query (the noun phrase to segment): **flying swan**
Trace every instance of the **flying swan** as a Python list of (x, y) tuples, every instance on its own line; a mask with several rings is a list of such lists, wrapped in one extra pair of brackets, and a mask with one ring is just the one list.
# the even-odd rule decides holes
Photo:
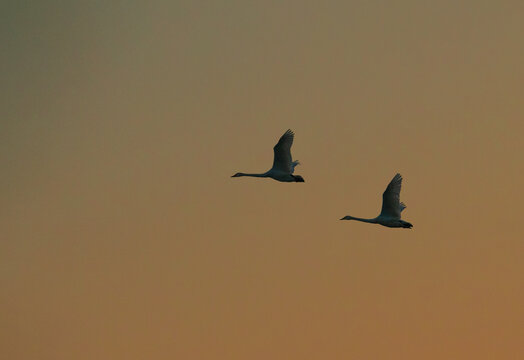
[(382, 211), (378, 217), (370, 219), (366, 219), (349, 216), (349, 215), (339, 220), (355, 220), (370, 223), (380, 224), (387, 227), (398, 228), (412, 228), (413, 226), (411, 223), (401, 220), (401, 213), (406, 207), (404, 203), (400, 202), (399, 198), (400, 194), (402, 180), (402, 176), (397, 173), (390, 182), (383, 194), (383, 198)]
[(282, 136), (274, 147), (274, 159), (273, 166), (269, 171), (259, 174), (237, 173), (231, 177), (251, 176), (252, 177), (271, 178), (278, 181), (285, 182), (305, 182), (301, 175), (293, 175), (295, 167), (300, 163), (297, 161), (292, 161), (291, 150), (290, 152), (294, 137), (294, 132), (288, 129)]

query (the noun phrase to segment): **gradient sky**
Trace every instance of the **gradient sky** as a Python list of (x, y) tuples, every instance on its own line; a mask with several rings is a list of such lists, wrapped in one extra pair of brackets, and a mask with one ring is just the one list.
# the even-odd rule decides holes
[[(0, 5), (0, 94), (0, 192), (0, 358), (13, 360), (154, 359), (300, 360), (319, 359), (436, 359), (524, 359), (524, 231), (522, 227), (524, 126), (524, 1), (245, 1), (237, 1), (177, 1), (5, 2)], [(272, 147), (288, 127), (296, 132), (292, 153), (302, 163), (295, 171), (306, 179), (304, 184), (278, 183), (268, 179), (230, 178), (236, 171), (263, 172), (272, 165)], [(379, 213), (383, 189), (397, 171), (405, 177), (401, 198), (408, 206), (402, 215), (415, 226), (413, 230), (393, 229), (368, 224), (338, 221), (344, 214), (371, 218)]]

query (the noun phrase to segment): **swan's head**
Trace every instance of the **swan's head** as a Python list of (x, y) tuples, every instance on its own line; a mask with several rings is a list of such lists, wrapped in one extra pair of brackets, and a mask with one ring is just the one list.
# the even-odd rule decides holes
[(244, 174), (239, 172), (235, 174), (230, 177), (239, 177), (244, 176)]
[(348, 215), (349, 216), (346, 216), (340, 219), (341, 220), (353, 220), (354, 218), (353, 217)]

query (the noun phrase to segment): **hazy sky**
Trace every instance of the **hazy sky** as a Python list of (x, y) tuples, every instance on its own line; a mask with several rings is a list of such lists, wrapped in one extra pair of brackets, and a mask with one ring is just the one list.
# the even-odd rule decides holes
[[(0, 358), (13, 360), (156, 359), (294, 360), (357, 359), (440, 360), (444, 359), (524, 359), (524, 231), (522, 227), (524, 126), (524, 1), (248, 1), (176, 1), (4, 2), (0, 7), (0, 165), (0, 324)], [(230, 178), (235, 172), (263, 172), (272, 165), (272, 147), (288, 127), (296, 132), (292, 153), (302, 163), (295, 171), (307, 180), (302, 184), (279, 183), (270, 179)], [(397, 171), (404, 176), (401, 199), (408, 205), (402, 216), (414, 225), (413, 231), (338, 220), (345, 215), (372, 217), (379, 213), (383, 189)]]

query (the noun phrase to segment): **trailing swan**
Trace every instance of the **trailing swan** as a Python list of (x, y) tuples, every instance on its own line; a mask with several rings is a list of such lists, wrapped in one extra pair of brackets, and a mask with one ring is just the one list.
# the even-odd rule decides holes
[(397, 173), (390, 182), (383, 194), (382, 212), (376, 218), (368, 219), (359, 218), (348, 215), (339, 220), (353, 220), (378, 224), (388, 227), (397, 228), (411, 228), (414, 226), (407, 221), (401, 220), (401, 213), (407, 206), (399, 200), (402, 180), (402, 176)]

